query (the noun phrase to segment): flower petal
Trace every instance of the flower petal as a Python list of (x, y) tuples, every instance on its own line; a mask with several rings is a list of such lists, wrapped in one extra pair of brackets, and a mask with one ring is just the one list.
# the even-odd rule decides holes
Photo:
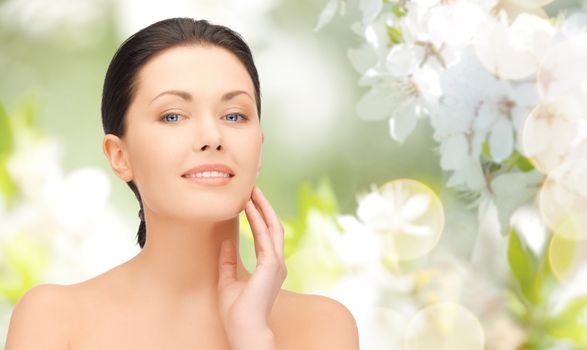
[(512, 153), (514, 146), (514, 137), (512, 124), (506, 117), (499, 117), (493, 127), (489, 137), (489, 144), (491, 155), (495, 162), (501, 163), (504, 160)]

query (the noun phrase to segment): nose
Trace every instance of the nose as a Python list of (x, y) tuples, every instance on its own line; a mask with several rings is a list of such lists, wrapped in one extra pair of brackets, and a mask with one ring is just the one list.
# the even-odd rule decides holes
[(212, 117), (209, 118), (205, 117), (201, 118), (201, 122), (197, 126), (198, 131), (196, 139), (195, 148), (204, 151), (209, 149), (213, 150), (215, 149), (219, 151), (223, 149), (222, 133), (214, 118)]

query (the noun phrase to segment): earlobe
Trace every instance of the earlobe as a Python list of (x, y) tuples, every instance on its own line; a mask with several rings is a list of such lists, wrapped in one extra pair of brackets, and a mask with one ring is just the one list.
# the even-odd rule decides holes
[(126, 182), (131, 181), (133, 177), (131, 168), (126, 155), (123, 143), (121, 139), (115, 135), (111, 134), (107, 134), (104, 138), (103, 143), (103, 151), (109, 162), (111, 167), (117, 176)]

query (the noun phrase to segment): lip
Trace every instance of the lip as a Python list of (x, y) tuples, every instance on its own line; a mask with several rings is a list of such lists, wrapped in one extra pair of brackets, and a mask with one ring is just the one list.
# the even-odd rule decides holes
[(221, 172), (228, 173), (230, 178), (234, 177), (235, 174), (233, 170), (228, 166), (224, 164), (218, 163), (214, 163), (216, 164), (205, 164), (193, 167), (182, 174), (182, 178), (183, 177), (188, 174), (193, 173), (208, 171), (216, 171)]

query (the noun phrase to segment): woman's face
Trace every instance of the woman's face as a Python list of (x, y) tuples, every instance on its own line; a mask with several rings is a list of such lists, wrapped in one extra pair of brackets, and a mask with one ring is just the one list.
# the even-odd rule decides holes
[[(126, 133), (123, 139), (115, 141), (121, 146), (120, 158), (112, 164), (119, 177), (126, 181), (133, 180), (138, 187), (145, 209), (162, 216), (188, 220), (211, 221), (227, 220), (239, 214), (243, 209), (252, 192), (261, 164), (261, 155), (263, 139), (256, 107), (254, 86), (246, 69), (236, 56), (226, 49), (215, 46), (190, 45), (168, 49), (153, 57), (138, 71), (136, 89), (126, 116)], [(221, 179), (196, 180), (186, 178), (182, 175), (192, 168), (201, 165), (218, 163), (230, 167), (235, 174), (224, 184), (218, 185)], [(117, 140), (113, 134), (105, 137)]]

